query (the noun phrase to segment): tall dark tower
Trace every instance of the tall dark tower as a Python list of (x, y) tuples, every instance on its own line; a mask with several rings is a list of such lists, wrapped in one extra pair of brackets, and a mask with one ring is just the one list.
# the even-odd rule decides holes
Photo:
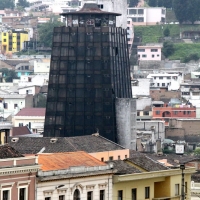
[(120, 28), (116, 28), (116, 17), (121, 14), (101, 11), (96, 3), (86, 3), (81, 10), (75, 12), (65, 13), (61, 14), (65, 17), (67, 26), (65, 27), (55, 27), (53, 35), (53, 41), (48, 92), (45, 123), (44, 132), (44, 136), (49, 137), (59, 137), (87, 135), (98, 132), (103, 136), (117, 143), (116, 109), (115, 104), (116, 98), (132, 98), (130, 74), (129, 57), (127, 42), (127, 33), (125, 29)]

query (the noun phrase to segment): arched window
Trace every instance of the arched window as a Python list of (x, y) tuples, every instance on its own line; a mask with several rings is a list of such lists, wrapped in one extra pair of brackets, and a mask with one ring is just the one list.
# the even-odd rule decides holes
[(77, 188), (74, 192), (73, 200), (80, 200), (80, 192)]

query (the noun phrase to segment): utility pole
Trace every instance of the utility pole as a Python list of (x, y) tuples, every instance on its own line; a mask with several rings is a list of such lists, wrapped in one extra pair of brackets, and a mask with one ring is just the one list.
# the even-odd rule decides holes
[(181, 164), (180, 167), (180, 168), (182, 171), (182, 180), (181, 193), (181, 200), (184, 200), (185, 199), (184, 186), (184, 174), (185, 164)]

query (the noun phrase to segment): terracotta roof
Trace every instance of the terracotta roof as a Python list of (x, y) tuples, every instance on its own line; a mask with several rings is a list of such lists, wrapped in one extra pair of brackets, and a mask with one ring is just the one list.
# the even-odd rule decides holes
[(8, 145), (1, 145), (0, 148), (0, 159), (10, 158), (23, 157), (25, 157), (17, 151), (12, 147)]
[(32, 133), (28, 127), (27, 126), (23, 126), (21, 127), (13, 127), (12, 130), (12, 136), (22, 135), (31, 134)]
[(78, 152), (59, 153), (47, 154), (39, 154), (38, 157), (38, 163), (43, 166), (41, 166), (42, 171), (47, 171), (56, 170), (67, 169), (71, 167), (85, 166), (86, 167), (103, 166), (107, 165), (85, 152), (81, 151)]
[(101, 136), (89, 135), (85, 135), (87, 136), (66, 137), (57, 137), (55, 143), (51, 143), (51, 137), (36, 137), (32, 138), (28, 137), (19, 137), (19, 140), (16, 142), (12, 142), (10, 137), (8, 144), (12, 146), (17, 150), (23, 154), (34, 154), (38, 153), (41, 149), (45, 147), (45, 149), (42, 153), (52, 153), (65, 152), (84, 151), (88, 153), (96, 152), (100, 152), (125, 149), (125, 148)]
[(45, 113), (46, 109), (44, 108), (24, 108), (20, 110), (15, 116), (42, 116), (40, 117), (45, 116)]

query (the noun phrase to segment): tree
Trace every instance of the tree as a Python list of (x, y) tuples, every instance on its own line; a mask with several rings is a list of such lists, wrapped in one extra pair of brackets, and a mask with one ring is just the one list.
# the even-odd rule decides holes
[(17, 7), (23, 7), (21, 8), (29, 7), (30, 3), (28, 2), (26, 1), (28, 0), (18, 0)]
[(175, 13), (176, 17), (180, 24), (181, 24), (185, 21), (187, 21), (187, 12), (188, 14), (187, 9), (187, 1), (189, 0), (183, 0), (185, 1), (181, 0), (173, 0), (173, 9)]
[(138, 5), (139, 1), (140, 0), (130, 0), (129, 3), (129, 7), (136, 7)]
[(200, 148), (196, 148), (194, 151), (194, 155), (199, 156), (200, 154)]
[(163, 33), (165, 37), (171, 36), (170, 35), (170, 31), (168, 27), (164, 29)]
[(166, 58), (173, 54), (175, 50), (174, 48), (174, 44), (172, 42), (168, 41), (164, 42), (163, 45), (162, 52), (163, 54)]
[(193, 25), (195, 21), (199, 20), (200, 16), (200, 9), (199, 4), (200, 6), (200, 0), (183, 0), (185, 1), (179, 0), (173, 0), (173, 7), (176, 17), (181, 25), (183, 22), (190, 21)]
[(149, 6), (152, 7), (156, 7), (157, 5), (157, 0), (149, 0), (148, 3)]
[(159, 7), (162, 7), (163, 5), (163, 0), (158, 0), (157, 3), (158, 8)]
[(4, 77), (6, 82), (12, 82), (14, 78), (15, 79), (18, 79), (19, 78), (14, 70), (10, 70), (6, 68), (2, 68), (1, 70), (0, 68), (0, 72), (2, 72), (2, 76)]
[(54, 18), (56, 17), (51, 17), (51, 20), (48, 22), (39, 26), (38, 30), (39, 36), (39, 43), (40, 45), (44, 45), (46, 47), (51, 47), (52, 41), (53, 31), (54, 27), (64, 26), (63, 25), (65, 24), (61, 22), (56, 19)]
[(14, 7), (14, 0), (0, 0), (0, 10), (4, 10), (6, 8), (13, 9)]
[(172, 0), (164, 0), (163, 3), (163, 7), (170, 8), (172, 8)]
[(200, 9), (199, 4), (200, 6), (200, 0), (195, 0), (191, 1), (187, 1), (187, 20), (191, 22), (193, 25), (195, 21), (199, 20), (200, 15), (199, 12), (200, 14)]

